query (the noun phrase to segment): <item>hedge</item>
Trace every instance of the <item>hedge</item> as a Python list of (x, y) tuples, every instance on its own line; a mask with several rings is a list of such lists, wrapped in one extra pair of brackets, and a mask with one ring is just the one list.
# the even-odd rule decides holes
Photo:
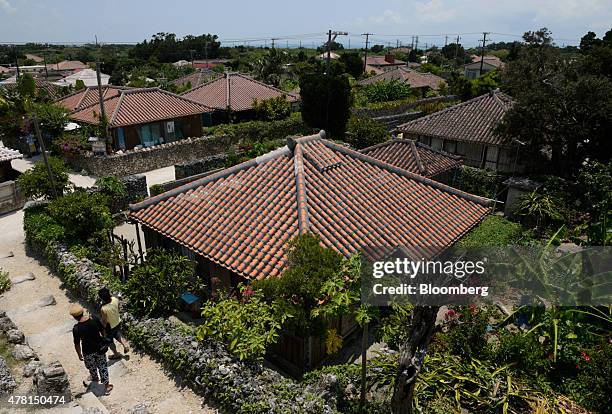
[(308, 126), (303, 122), (300, 113), (294, 113), (289, 118), (282, 120), (267, 122), (269, 121), (251, 121), (232, 124), (224, 124), (212, 127), (207, 127), (203, 128), (203, 135), (225, 136), (236, 137), (242, 142), (260, 142), (274, 140), (283, 139), (291, 135), (307, 135), (313, 133), (313, 129)]

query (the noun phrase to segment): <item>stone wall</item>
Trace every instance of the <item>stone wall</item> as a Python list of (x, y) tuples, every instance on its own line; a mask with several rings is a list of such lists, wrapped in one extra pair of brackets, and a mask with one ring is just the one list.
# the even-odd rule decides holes
[(84, 170), (90, 174), (97, 176), (114, 175), (120, 177), (136, 174), (181, 163), (192, 160), (201, 159), (219, 153), (225, 152), (231, 147), (240, 143), (240, 138), (228, 136), (203, 136), (205, 137), (190, 138), (139, 150), (132, 150), (107, 156), (96, 156), (85, 154), (65, 159), (75, 170), (80, 171)]
[(227, 152), (210, 156), (204, 158), (177, 164), (174, 165), (176, 181), (177, 180), (197, 175), (217, 169), (225, 167), (228, 156)]
[[(128, 337), (133, 345), (146, 351), (163, 362), (169, 369), (188, 383), (193, 390), (216, 402), (228, 412), (259, 413), (277, 413), (328, 414), (337, 413), (336, 408), (325, 400), (323, 390), (305, 389), (301, 384), (282, 376), (277, 372), (262, 365), (240, 360), (228, 351), (224, 345), (212, 340), (199, 341), (190, 327), (180, 326), (167, 319), (138, 318), (126, 311), (122, 317)], [(56, 274), (75, 295), (91, 303), (96, 300), (98, 290), (102, 285), (102, 275), (88, 259), (80, 259), (75, 256), (64, 246), (51, 243), (45, 246), (29, 245), (34, 250), (45, 257)], [(125, 303), (124, 309), (129, 309), (129, 303)]]

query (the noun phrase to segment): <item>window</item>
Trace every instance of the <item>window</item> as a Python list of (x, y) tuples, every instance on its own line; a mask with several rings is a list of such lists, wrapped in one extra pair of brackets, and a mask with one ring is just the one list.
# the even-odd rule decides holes
[(140, 126), (138, 129), (140, 137), (141, 143), (144, 147), (149, 147), (163, 143), (164, 139), (162, 133), (159, 122), (155, 124), (149, 124)]

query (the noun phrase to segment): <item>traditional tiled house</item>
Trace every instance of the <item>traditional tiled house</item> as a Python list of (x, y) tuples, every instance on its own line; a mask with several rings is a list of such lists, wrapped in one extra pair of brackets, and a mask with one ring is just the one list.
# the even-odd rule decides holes
[(403, 139), (394, 139), (389, 141), (366, 148), (359, 151), (374, 158), (407, 171), (445, 183), (452, 184), (456, 174), (463, 164), (460, 157), (430, 147), (422, 143), (411, 140)]
[(485, 168), (502, 172), (518, 171), (521, 167), (517, 161), (516, 148), (509, 139), (504, 138), (495, 132), (496, 127), (512, 104), (512, 99), (507, 95), (497, 90), (406, 123), (397, 127), (397, 132), (402, 133), (403, 137), (416, 140), (430, 146), (462, 157), (466, 165), (481, 168)]
[(209, 82), (221, 76), (218, 72), (213, 71), (210, 69), (200, 69), (192, 73), (179, 78), (170, 83), (178, 87), (189, 87), (190, 89), (195, 88), (201, 85)]
[[(145, 147), (178, 140), (189, 137), (202, 136), (202, 114), (209, 113), (213, 110), (206, 106), (181, 96), (157, 88), (127, 89), (106, 88), (106, 96), (103, 102), (114, 149), (128, 150), (138, 146)], [(99, 125), (100, 121), (100, 105), (92, 88), (87, 91), (83, 98), (91, 99), (95, 102), (85, 107), (82, 101), (70, 116), (71, 121), (84, 124)]]
[[(66, 96), (56, 101), (56, 104), (61, 106), (71, 112), (79, 110), (99, 102), (99, 92), (97, 86), (91, 86)], [(109, 85), (106, 85), (101, 87), (102, 91), (103, 99), (109, 99), (117, 96), (124, 90), (131, 89), (126, 87)]]
[(431, 73), (415, 71), (406, 67), (400, 66), (386, 71), (374, 76), (362, 80), (357, 83), (362, 86), (375, 83), (380, 81), (384, 81), (388, 82), (393, 81), (398, 81), (408, 84), (412, 89), (419, 90), (424, 95), (429, 90), (438, 90), (440, 86), (446, 83), (444, 79)]
[[(240, 282), (281, 276), (286, 264), (286, 243), (299, 234), (310, 233), (319, 236), (324, 245), (346, 256), (360, 250), (370, 260), (385, 257), (399, 246), (421, 247), (427, 254), (437, 254), (453, 244), (485, 217), (491, 209), (492, 201), (468, 194), (324, 139), (322, 134), (288, 140), (288, 145), (265, 155), (224, 170), (130, 206), (130, 219), (142, 226), (147, 248), (161, 246), (179, 251), (196, 261), (198, 273), (208, 278), (216, 277), (227, 287), (235, 286)], [(288, 365), (302, 369), (306, 360), (312, 366), (317, 365), (325, 355), (325, 342), (320, 340), (302, 341), (292, 337), (283, 339), (277, 346)], [(338, 330), (343, 335), (351, 325), (340, 319)], [(291, 353), (283, 352), (289, 346), (296, 346)]]
[[(486, 74), (486, 73), (503, 67), (503, 63), (499, 57), (492, 55), (488, 55), (484, 56), (484, 59), (477, 55), (472, 55), (472, 62), (464, 65), (464, 75), (469, 79), (475, 79), (482, 75)], [(482, 64), (482, 73), (481, 70), (481, 60), (483, 60)]]
[(406, 62), (395, 58), (393, 54), (388, 53), (383, 56), (377, 55), (368, 55), (365, 62), (366, 70), (369, 68), (374, 69), (375, 73), (380, 73), (380, 71), (386, 71), (397, 67), (406, 65)]
[(258, 81), (248, 76), (237, 73), (225, 73), (223, 76), (185, 92), (182, 96), (215, 109), (211, 122), (214, 124), (227, 122), (229, 115), (234, 120), (250, 119), (253, 115), (252, 107), (255, 100), (262, 100), (284, 96), (291, 103), (297, 108), (298, 97), (292, 94)]

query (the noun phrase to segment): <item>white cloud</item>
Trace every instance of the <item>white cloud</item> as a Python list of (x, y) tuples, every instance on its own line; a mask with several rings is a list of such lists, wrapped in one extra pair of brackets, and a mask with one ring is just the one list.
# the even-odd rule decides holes
[(390, 9), (386, 9), (382, 14), (375, 16), (371, 16), (368, 20), (372, 23), (381, 25), (384, 24), (400, 24), (404, 22), (404, 20), (399, 12)]
[(456, 11), (450, 4), (446, 4), (441, 0), (430, 0), (425, 2), (420, 2), (415, 5), (416, 12), (416, 17), (421, 21), (441, 23), (449, 21), (455, 17)]
[(6, 12), (7, 13), (12, 13), (16, 12), (17, 9), (10, 4), (9, 0), (0, 0), (0, 9)]

